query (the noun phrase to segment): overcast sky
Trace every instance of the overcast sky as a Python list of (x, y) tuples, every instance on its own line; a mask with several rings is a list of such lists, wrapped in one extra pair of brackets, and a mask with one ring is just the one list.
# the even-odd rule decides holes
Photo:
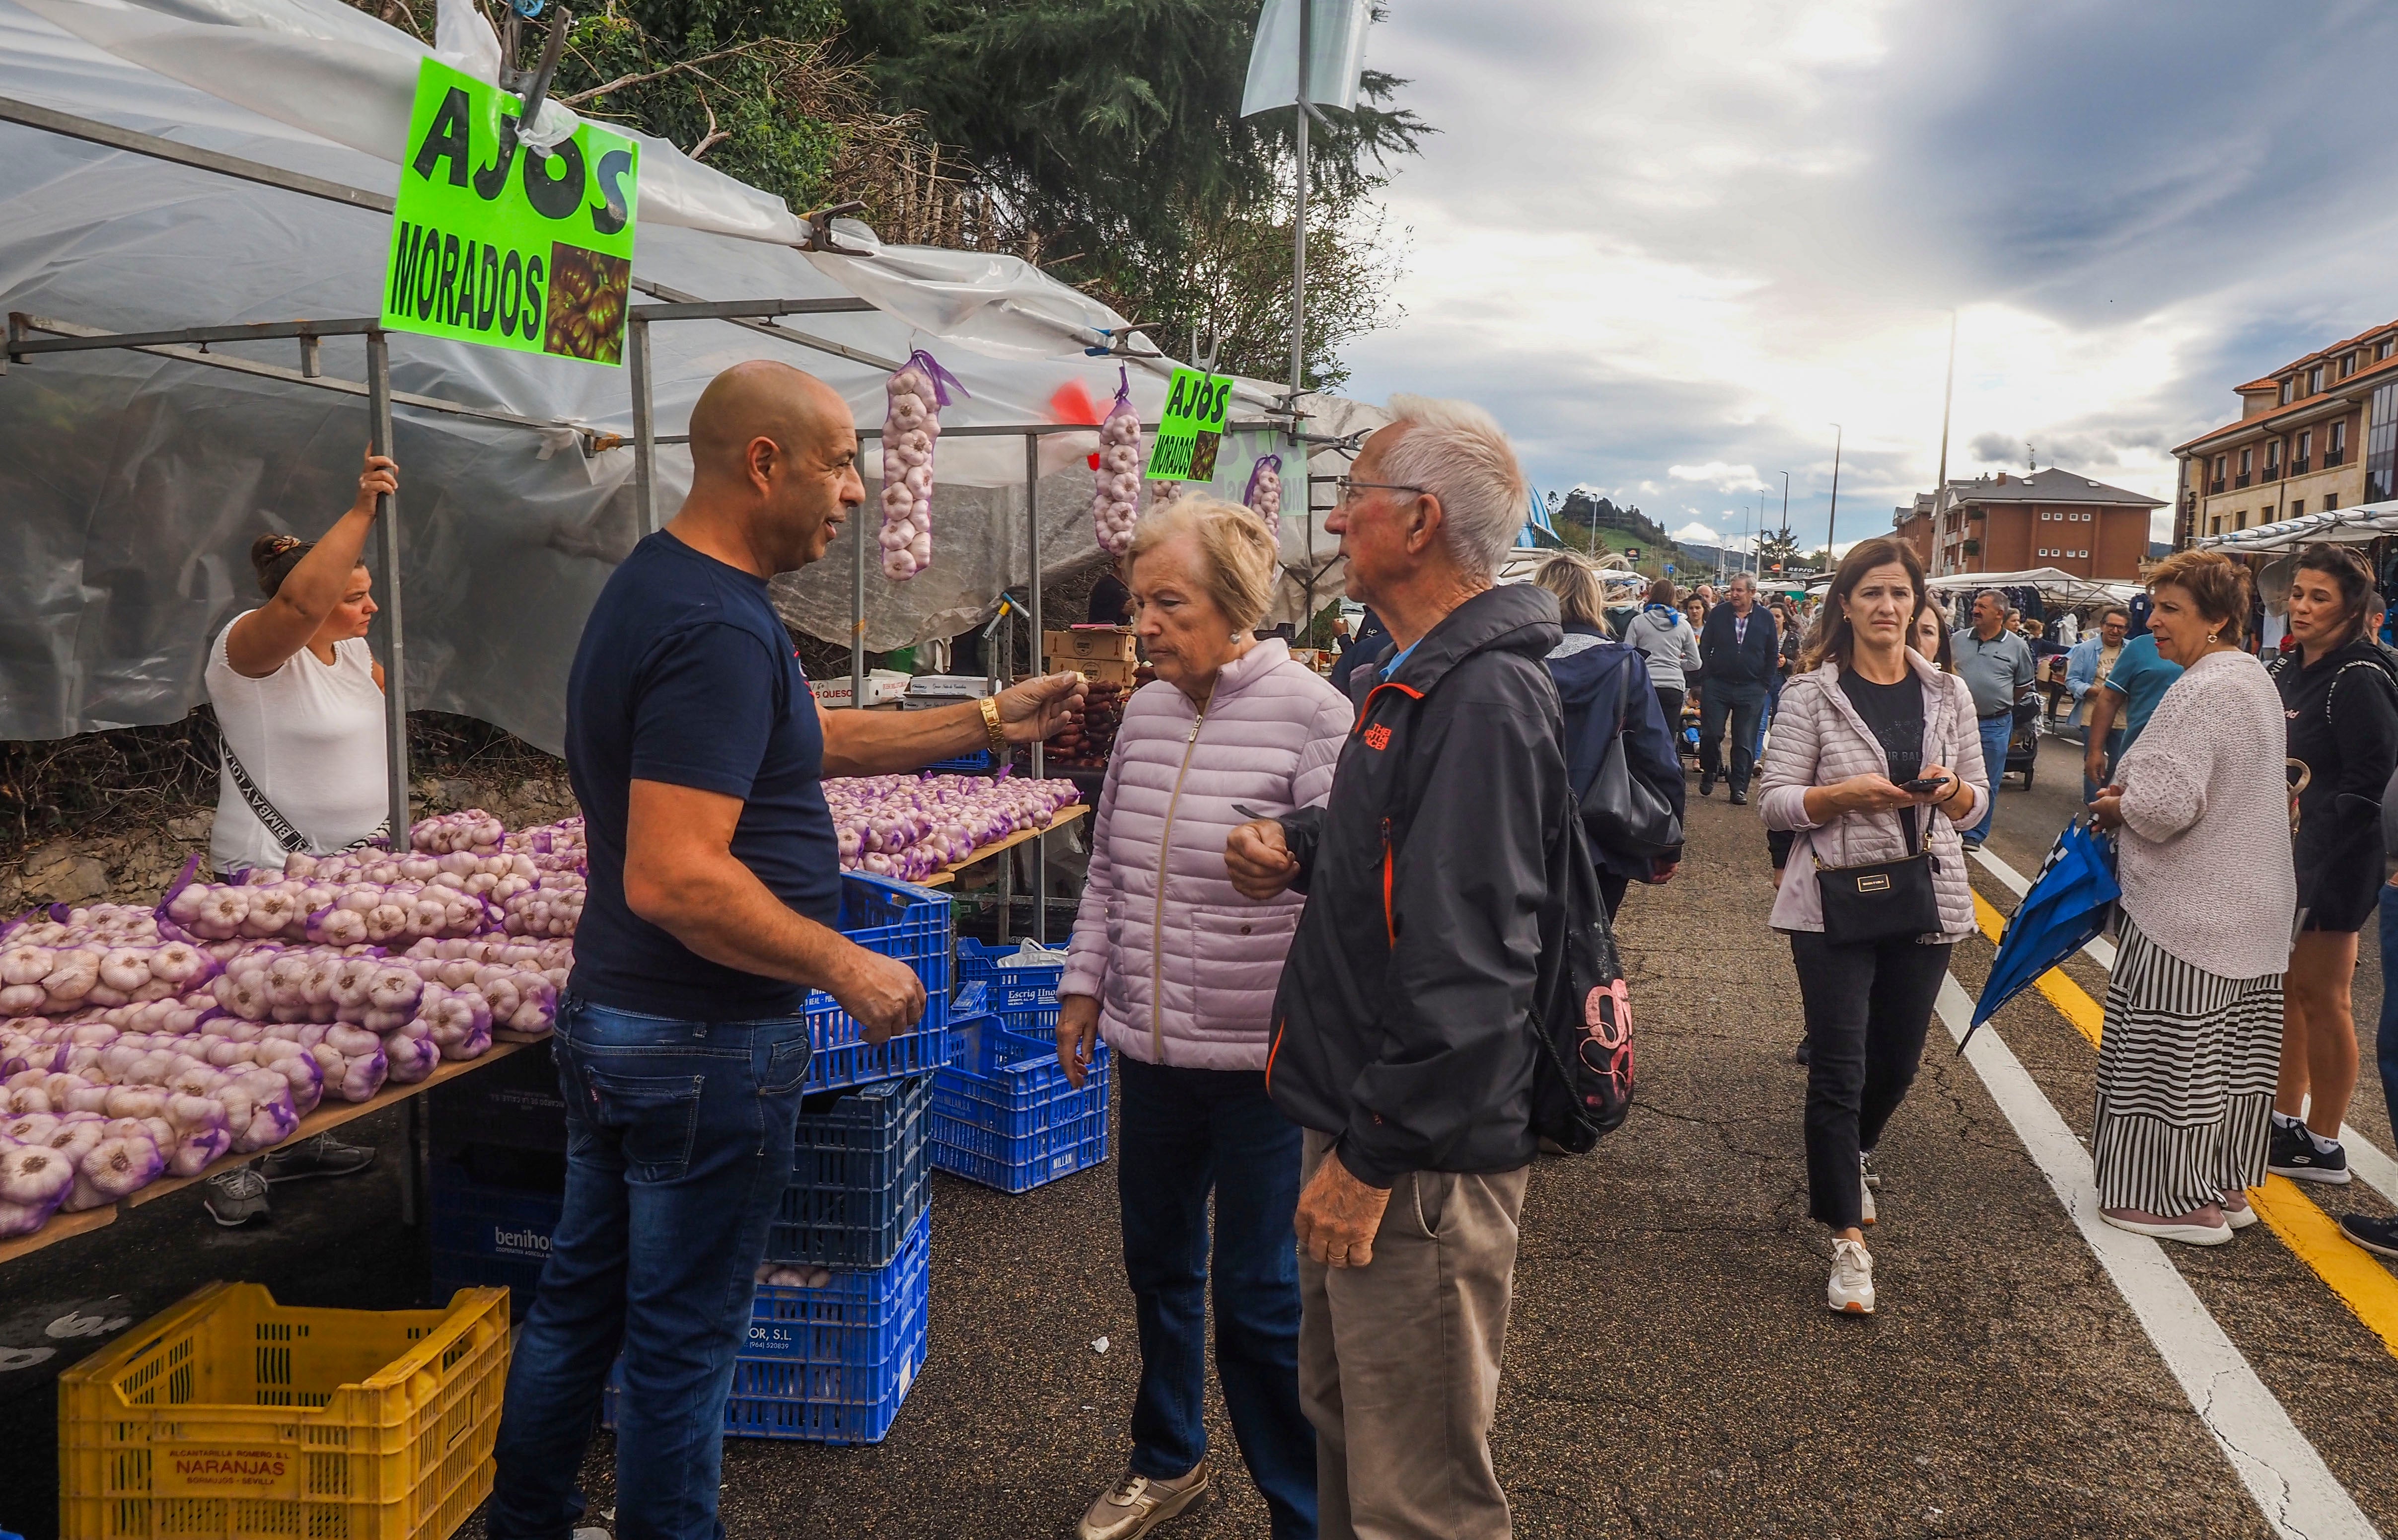
[(1696, 0), (1388, 0), (1390, 18), (1371, 33), (1369, 63), (1412, 80), (1402, 99), (1440, 130), (1386, 189), (1392, 226), (1408, 229), (1403, 320), (1352, 345), (1349, 394), (1374, 400), (1400, 389), (1478, 399), (1506, 422), (1542, 490), (1585, 483), (1679, 529), (1739, 530), (1744, 504), (1765, 500), (1778, 523), (1786, 468), (1792, 529), (1811, 545), (1825, 534), (1836, 421), (1846, 425), (1839, 493), (1839, 543), (1888, 529), (1892, 508), (1934, 482), (1950, 310), (1959, 317), (1951, 475), (2054, 463), (2169, 500), (2176, 473), (2170, 447), (2238, 414), (2233, 385), (2398, 314), (2391, 226), (2398, 222), (2398, 99), (2378, 84), (2398, 61), (2398, 8), (2372, 4), (2068, 3), (2065, 0), (1789, 3)]

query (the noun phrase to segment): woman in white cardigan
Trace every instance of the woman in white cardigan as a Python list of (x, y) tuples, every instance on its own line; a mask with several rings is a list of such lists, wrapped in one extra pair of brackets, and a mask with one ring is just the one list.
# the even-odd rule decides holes
[[(1912, 1081), (1953, 942), (1976, 929), (1957, 826), (1977, 819), (1989, 796), (1974, 707), (1965, 684), (1906, 644), (1928, 600), (1921, 565), (1906, 543), (1882, 536), (1854, 547), (1837, 570), (1819, 625), (1784, 694), (1763, 767), (1760, 809), (1768, 829), (1796, 831), (1787, 877), (1780, 885), (1771, 923), (1790, 935), (1810, 1039), (1806, 1126), (1812, 1214), (1834, 1233), (1827, 1304), (1835, 1312), (1872, 1314), (1877, 1303), (1862, 1226), (1877, 1222), (1871, 1153)], [(1819, 870), (1898, 860), (1929, 847), (1936, 928), (1883, 941), (1837, 942), (1826, 937)]]
[[(2297, 896), (2290, 831), (2283, 702), (2264, 666), (2240, 648), (2250, 601), (2246, 571), (2218, 553), (2185, 551), (2166, 559), (2149, 579), (2155, 601), (2149, 624), (2161, 655), (2184, 669), (2091, 806), (2094, 822), (2119, 831), (2122, 934), (2106, 999), (2092, 1152), (2102, 1218), (2122, 1230), (2197, 1245), (2221, 1244), (2257, 1219), (2244, 1189), (2263, 1183), (2283, 1028), (2283, 976), (2290, 955)], [(2227, 902), (2223, 874), (2237, 873), (2242, 901)]]

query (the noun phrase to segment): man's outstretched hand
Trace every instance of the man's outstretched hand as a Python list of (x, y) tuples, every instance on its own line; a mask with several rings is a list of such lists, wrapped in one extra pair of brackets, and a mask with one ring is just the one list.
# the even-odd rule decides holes
[(1086, 693), (1086, 681), (1078, 673), (1058, 673), (1029, 679), (1002, 692), (996, 699), (1004, 735), (1010, 743), (1027, 743), (1046, 740), (1082, 719)]

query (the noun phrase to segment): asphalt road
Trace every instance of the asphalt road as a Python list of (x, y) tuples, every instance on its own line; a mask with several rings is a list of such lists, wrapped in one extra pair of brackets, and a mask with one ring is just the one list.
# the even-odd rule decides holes
[[(1765, 925), (1772, 895), (1760, 824), (1718, 798), (1692, 802), (1691, 859), (1674, 884), (1633, 892), (1621, 926), (1637, 1018), (1640, 1094), (1629, 1124), (1587, 1158), (1543, 1160), (1531, 1182), (1494, 1444), (1524, 1536), (1930, 1535), (2249, 1536), (2276, 1533), (2225, 1452), (2243, 1427), (2218, 1406), (2211, 1432), (2140, 1316), (2069, 1219), (2008, 1108), (1935, 1025), (1919, 1080), (1882, 1145), (1882, 1223), (1872, 1232), (1882, 1312), (1871, 1320), (1834, 1317), (1822, 1307), (1827, 1243), (1805, 1213), (1797, 994), (1786, 947)], [(734, 1540), (824, 1533), (1011, 1537), (1069, 1534), (1080, 1506), (1121, 1468), (1138, 1364), (1111, 1168), (1014, 1197), (936, 1179), (931, 1358), (885, 1444), (866, 1450), (737, 1441), (726, 1449), (723, 1515)], [(182, 1196), (8, 1266), (0, 1286), (0, 1528), (53, 1533), (50, 1375), (96, 1338), (46, 1339), (47, 1322), (139, 1319), (209, 1277), (258, 1277), (295, 1303), (387, 1306), (411, 1303), (424, 1279), (421, 1242), (397, 1223), (398, 1125), (383, 1119), (383, 1168), (360, 1179), (287, 1190), (269, 1231), (218, 1232)], [(2170, 1248), (2170, 1269), (2311, 1447), (2336, 1493), (2378, 1530), (2398, 1536), (2392, 1351), (2274, 1234), (2261, 1226), (2213, 1253)], [(2068, 1129), (2085, 1128), (2095, 1055), (2054, 1006), (2028, 993), (1991, 1027)], [(2031, 791), (2004, 790), (1992, 851), (2028, 876), (2079, 794), (2071, 745), (2050, 744)], [(1261, 1536), (1266, 1522), (1215, 1405), (1219, 1493), (1164, 1533)], [(613, 1442), (597, 1437), (585, 1472), (596, 1510), (607, 1509)], [(1974, 993), (1992, 951), (1978, 939), (1958, 947), (1953, 971)], [(2354, 1121), (2390, 1149), (2378, 1097), (2365, 1094)], [(2388, 1209), (2361, 1186), (2324, 1204)], [(2003, 912), (2008, 890), (1979, 871), (1976, 886)], [(57, 1349), (45, 1362), (7, 1368), (42, 1344)], [(2095, 966), (2068, 970), (2102, 992)]]

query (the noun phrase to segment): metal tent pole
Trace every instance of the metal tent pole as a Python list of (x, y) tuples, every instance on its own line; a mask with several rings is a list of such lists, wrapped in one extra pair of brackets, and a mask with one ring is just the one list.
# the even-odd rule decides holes
[(862, 507), (850, 520), (855, 526), (852, 555), (851, 595), (851, 659), (852, 709), (863, 709), (866, 704), (866, 678), (867, 672), (863, 611), (867, 576), (865, 523), (866, 508)]
[[(392, 850), (408, 850), (411, 816), (406, 677), (402, 616), (401, 537), (395, 495), (377, 496), (383, 562), (381, 612), (384, 624), (384, 702), (386, 718), (388, 791)], [(370, 453), (389, 457), (393, 453), (393, 424), (387, 334), (378, 329), (367, 332)]]
[[(1038, 509), (1038, 436), (1027, 433), (1024, 439), (1030, 569), (1029, 586), (1032, 674), (1037, 677), (1043, 670), (1043, 591)], [(1031, 842), (1033, 898), (1032, 935), (1036, 943), (1046, 944), (1045, 834), (1036, 834)], [(1044, 746), (1036, 738), (1031, 749), (1031, 772), (1036, 779), (1045, 775)]]
[(626, 358), (632, 400), (633, 445), (635, 455), (635, 484), (638, 524), (644, 534), (653, 533), (663, 526), (655, 507), (655, 439), (649, 322), (636, 311), (630, 317), (626, 341)]

